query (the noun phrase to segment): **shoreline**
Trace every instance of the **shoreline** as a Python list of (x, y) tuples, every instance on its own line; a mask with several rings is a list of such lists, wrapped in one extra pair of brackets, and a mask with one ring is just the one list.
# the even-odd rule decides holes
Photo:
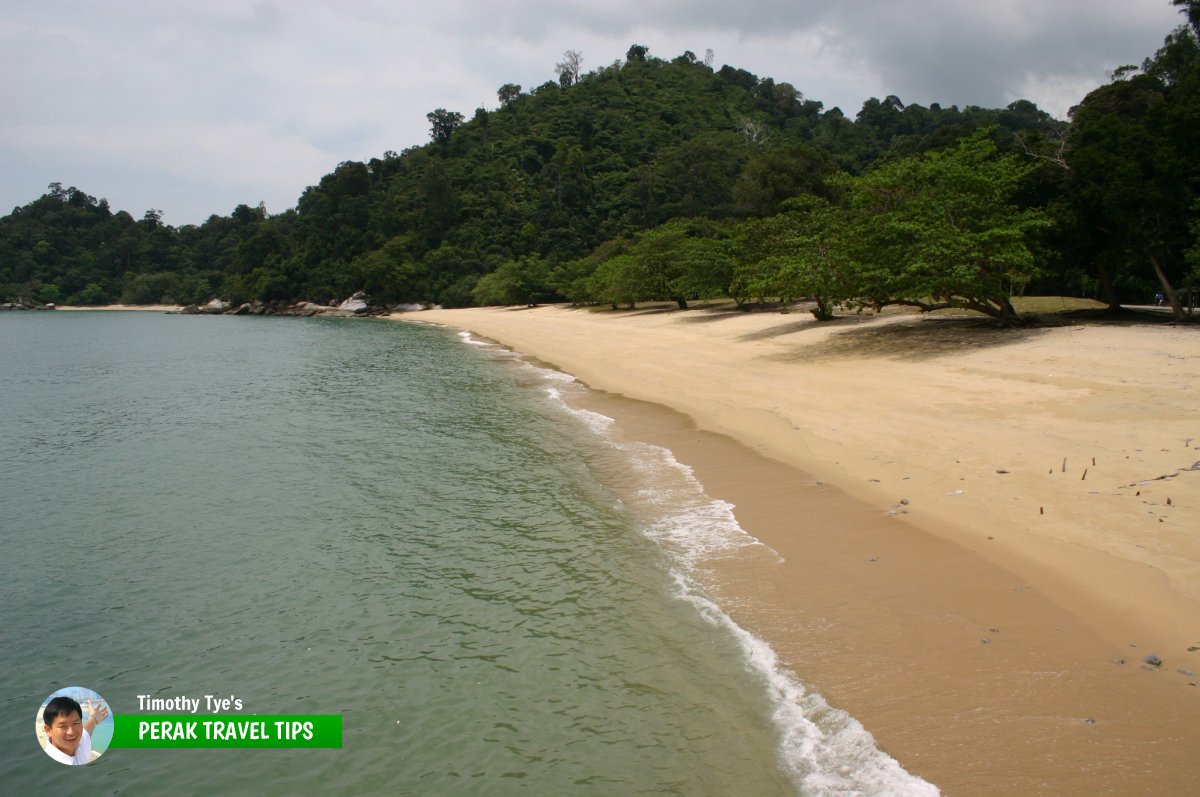
[[(592, 402), (634, 438), (662, 445), (691, 467), (709, 495), (729, 501), (742, 528), (784, 556), (779, 566), (732, 562), (719, 565), (722, 599), (736, 622), (769, 642), (787, 665), (837, 707), (847, 710), (906, 768), (952, 795), (1182, 793), (1200, 790), (1200, 768), (1191, 754), (1200, 744), (1200, 690), (1184, 672), (1200, 669), (1200, 620), (1196, 552), (1179, 533), (1197, 519), (1200, 471), (1124, 488), (1163, 475), (1196, 451), (1161, 444), (1184, 428), (1200, 428), (1187, 391), (1200, 387), (1195, 369), (1171, 371), (1157, 360), (1200, 357), (1200, 337), (1185, 329), (1059, 327), (977, 342), (957, 324), (943, 341), (937, 324), (905, 318), (852, 320), (821, 327), (793, 314), (598, 313), (550, 307), (525, 310), (428, 311), (392, 317), (464, 328), (574, 375), (594, 390)], [(1134, 359), (1115, 380), (1092, 373), (1097, 350), (1109, 359), (1122, 348), (1161, 355), (1154, 363)], [(1090, 424), (1113, 425), (1107, 405), (1128, 409), (1127, 381), (1145, 418), (1097, 439)], [(1066, 474), (1041, 462), (1050, 448), (1069, 448)], [(942, 442), (904, 449), (933, 426), (942, 430)], [(1114, 535), (1139, 512), (1149, 517), (1132, 533)], [(1177, 414), (1159, 440), (1138, 438)], [(1094, 493), (1074, 460), (1089, 457)], [(1141, 664), (1152, 652), (1164, 660), (1160, 668)], [(970, 439), (980, 451), (954, 445)], [(1043, 370), (1053, 360), (1060, 375)]]
[(135, 311), (144, 312), (154, 312), (173, 313), (178, 312), (182, 309), (182, 305), (135, 305), (113, 304), (111, 305), (83, 306), (56, 306), (54, 311), (77, 312)]

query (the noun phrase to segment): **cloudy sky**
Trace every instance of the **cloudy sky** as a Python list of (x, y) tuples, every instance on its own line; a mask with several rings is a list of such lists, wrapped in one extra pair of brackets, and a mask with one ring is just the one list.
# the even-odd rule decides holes
[(635, 41), (662, 58), (713, 49), (716, 68), (725, 63), (796, 86), (806, 96), (854, 115), (867, 97), (895, 94), (906, 103), (999, 106), (1024, 97), (1060, 118), (1116, 66), (1141, 63), (1183, 19), (1168, 0), (538, 0), (390, 0), (192, 0), (80, 0), (0, 0), (0, 215), (41, 195), (51, 181), (77, 187), (139, 217), (149, 208), (161, 209), (169, 224), (199, 223), (212, 214), (227, 214), (238, 204), (264, 202), (272, 214), (294, 206), (302, 191), (344, 160), (361, 160), (428, 141), (427, 111), (441, 107), (471, 115), (476, 107), (495, 108), (497, 87), (512, 81), (528, 89), (555, 78), (554, 65), (568, 48), (582, 53), (584, 71), (620, 60)]

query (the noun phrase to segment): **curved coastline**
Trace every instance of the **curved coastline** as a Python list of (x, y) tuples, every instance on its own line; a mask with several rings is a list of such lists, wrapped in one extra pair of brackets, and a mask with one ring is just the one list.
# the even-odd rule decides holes
[[(1189, 752), (1200, 742), (1200, 651), (1200, 603), (1195, 595), (1200, 554), (1182, 530), (1195, 527), (1200, 503), (1200, 472), (1189, 471), (1198, 440), (1183, 443), (1200, 418), (1186, 399), (1200, 380), (1185, 364), (1200, 353), (1200, 336), (1190, 329), (1062, 327), (996, 339), (955, 328), (948, 337), (901, 317), (817, 328), (802, 317), (775, 314), (601, 313), (550, 308), (446, 310), (396, 316), (471, 330), (574, 375), (595, 390), (595, 405), (635, 437), (666, 447), (693, 469), (708, 493), (734, 504), (738, 523), (784, 556), (777, 566), (731, 562), (722, 567), (723, 596), (735, 621), (766, 640), (801, 678), (858, 719), (905, 768), (953, 794), (1116, 794), (1149, 789), (1181, 794), (1200, 789), (1200, 769)], [(906, 326), (895, 337), (877, 334), (890, 323)], [(1120, 424), (1135, 398), (1140, 415)], [(1152, 653), (1164, 661), (1157, 668), (1141, 661)]]

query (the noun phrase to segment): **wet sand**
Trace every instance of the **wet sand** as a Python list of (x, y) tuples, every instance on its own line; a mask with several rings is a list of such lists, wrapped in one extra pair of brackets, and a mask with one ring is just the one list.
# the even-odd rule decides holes
[[(760, 557), (717, 561), (722, 603), (740, 624), (765, 638), (801, 678), (864, 723), (885, 751), (950, 795), (1200, 794), (1200, 649), (1200, 591), (1200, 469), (1200, 329), (1165, 326), (1065, 326), (1003, 332), (967, 321), (899, 316), (848, 320), (817, 326), (802, 315), (689, 312), (598, 313), (549, 307), (526, 310), (477, 309), (406, 314), (403, 318), (470, 329), (575, 375), (594, 389), (594, 409), (616, 418), (623, 435), (668, 447), (694, 470), (710, 495), (732, 502), (740, 525), (782, 555), (781, 563)], [(1156, 668), (1142, 662), (1151, 653), (1163, 660)]]

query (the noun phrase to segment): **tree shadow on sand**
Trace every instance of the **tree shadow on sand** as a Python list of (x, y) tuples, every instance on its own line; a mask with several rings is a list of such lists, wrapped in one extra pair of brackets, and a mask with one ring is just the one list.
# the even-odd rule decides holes
[(737, 340), (748, 342), (772, 339), (786, 335), (813, 330), (828, 330), (834, 328), (859, 326), (877, 321), (876, 317), (860, 316), (840, 316), (825, 322), (817, 322), (810, 314), (806, 314), (794, 316), (795, 320), (783, 321), (775, 325), (741, 335)]
[[(888, 358), (917, 361), (1024, 342), (1062, 326), (1148, 326), (1177, 325), (1170, 317), (1160, 314), (1121, 310), (1115, 313), (1104, 311), (1081, 311), (1032, 317), (1028, 325), (1016, 328), (1005, 327), (990, 318), (934, 315), (910, 317), (889, 321), (873, 316), (848, 316), (821, 323), (795, 322), (781, 324), (747, 335), (744, 339), (768, 339), (787, 334), (829, 329), (833, 325), (850, 327), (809, 344), (798, 338), (796, 347), (790, 351), (770, 358), (780, 361), (825, 361), (846, 357)], [(1200, 334), (1200, 325), (1186, 324), (1196, 330)]]
[[(885, 358), (918, 361), (938, 358), (986, 348), (1006, 346), (1026, 341), (1045, 333), (1051, 326), (1034, 326), (1006, 328), (989, 319), (950, 317), (925, 317), (882, 323), (873, 318), (847, 319), (839, 325), (849, 327), (822, 340), (809, 343), (798, 340), (796, 346), (787, 352), (768, 357), (776, 361), (793, 362), (803, 361), (810, 362), (834, 360), (844, 358)], [(833, 321), (818, 326), (811, 323), (781, 325), (799, 332), (821, 329), (828, 330)], [(773, 327), (754, 334), (757, 339), (776, 337), (789, 331)]]

